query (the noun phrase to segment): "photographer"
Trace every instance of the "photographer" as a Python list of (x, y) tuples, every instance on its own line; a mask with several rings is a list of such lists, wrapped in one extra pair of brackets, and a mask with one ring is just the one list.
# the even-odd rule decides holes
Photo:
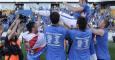
[(4, 48), (5, 60), (23, 60), (23, 57), (21, 51), (20, 46), (18, 42), (18, 33), (16, 32), (17, 30), (18, 25), (20, 24), (20, 21), (17, 17), (16, 19), (12, 24), (9, 29), (7, 33), (8, 33), (6, 37), (5, 47)]

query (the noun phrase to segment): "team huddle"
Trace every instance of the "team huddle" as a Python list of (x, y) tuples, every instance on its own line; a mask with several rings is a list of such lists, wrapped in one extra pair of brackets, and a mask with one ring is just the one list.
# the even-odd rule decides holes
[[(91, 15), (90, 8), (87, 3), (87, 0), (79, 0), (79, 7), (73, 7), (66, 3), (62, 3), (65, 5), (74, 13), (71, 15), (67, 14), (61, 11), (47, 11), (45, 12), (42, 10), (37, 11), (37, 17), (36, 21), (33, 21), (28, 19), (26, 23), (22, 23), (25, 22), (21, 20), (26, 17), (21, 18), (18, 16), (17, 15), (17, 19), (15, 19), (14, 23), (10, 24), (12, 25), (9, 29), (6, 37), (7, 39), (8, 40), (4, 39), (8, 42), (5, 43), (7, 46), (4, 46), (9, 49), (11, 48), (7, 47), (8, 45), (12, 45), (10, 47), (14, 48), (10, 50), (4, 49), (6, 50), (2, 50), (6, 52), (6, 53), (11, 51), (13, 52), (9, 54), (5, 54), (5, 60), (23, 60), (23, 55), (20, 48), (16, 42), (18, 41), (18, 38), (16, 38), (18, 33), (15, 33), (19, 31), (20, 33), (19, 27), (21, 27), (25, 26), (26, 32), (25, 30), (21, 37), (24, 42), (24, 47), (26, 50), (26, 59), (24, 60), (40, 60), (40, 56), (43, 54), (45, 54), (46, 60), (111, 60), (109, 53), (108, 46), (108, 34), (109, 18), (107, 17), (103, 17), (103, 19), (98, 23), (98, 27), (95, 28), (90, 22), (91, 18), (90, 17)], [(49, 18), (50, 22), (50, 24), (46, 25), (42, 26), (41, 21), (38, 17), (45, 16)], [(9, 59), (12, 58), (11, 54), (16, 55), (14, 56), (19, 58), (13, 59)], [(19, 51), (15, 53), (14, 51)], [(10, 57), (6, 57), (9, 56), (10, 54)], [(23, 31), (23, 28), (22, 29)]]
[[(38, 30), (37, 24), (34, 22), (29, 22), (26, 27), (27, 27), (28, 32), (25, 33), (23, 37), (25, 40), (28, 47), (27, 60), (38, 60), (40, 58), (40, 54), (44, 52), (45, 50), (46, 56), (46, 60), (67, 60), (65, 59), (74, 60), (105, 60), (110, 60), (110, 58), (108, 48), (108, 29), (107, 31), (108, 24), (109, 24), (107, 19), (101, 21), (98, 29), (93, 28), (92, 25), (88, 24), (86, 19), (83, 17), (79, 17), (76, 24), (77, 27), (74, 29), (69, 29), (65, 28), (62, 26), (58, 24), (60, 20), (60, 16), (58, 12), (52, 12), (50, 15), (50, 19), (52, 24), (44, 28), (44, 33), (36, 33)], [(65, 44), (65, 41), (69, 43), (70, 42), (72, 42), (72, 44)], [(70, 49), (65, 48), (68, 47), (65, 45), (70, 45), (69, 47)], [(96, 44), (95, 46), (95, 42), (94, 38), (96, 38)], [(66, 54), (66, 50), (68, 50), (68, 54)], [(29, 47), (28, 45), (29, 43)]]

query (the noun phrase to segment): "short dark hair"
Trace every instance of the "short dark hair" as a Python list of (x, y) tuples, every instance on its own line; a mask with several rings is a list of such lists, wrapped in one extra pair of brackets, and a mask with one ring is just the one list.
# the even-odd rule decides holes
[(58, 12), (51, 12), (50, 17), (51, 23), (53, 24), (57, 24), (59, 22), (60, 18), (60, 16)]
[(81, 31), (85, 31), (85, 30), (87, 27), (87, 22), (85, 18), (83, 17), (79, 17), (77, 21), (78, 26)]
[(27, 30), (30, 32), (32, 32), (32, 28), (34, 27), (35, 23), (36, 22), (29, 22), (26, 26)]

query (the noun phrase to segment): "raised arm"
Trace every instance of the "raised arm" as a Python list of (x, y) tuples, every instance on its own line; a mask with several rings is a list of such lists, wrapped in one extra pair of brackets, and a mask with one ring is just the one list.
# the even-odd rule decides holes
[(93, 28), (91, 29), (94, 34), (97, 35), (103, 36), (104, 34), (104, 30), (102, 29), (95, 29)]
[(95, 35), (99, 35), (102, 36), (104, 35), (104, 30), (102, 29), (96, 29), (92, 27), (94, 26), (90, 25), (89, 25), (92, 31)]
[(17, 28), (20, 22), (20, 20), (16, 20), (16, 23), (11, 31), (10, 29), (11, 32), (8, 34), (8, 39), (12, 39), (11, 38), (16, 31)]
[(38, 27), (40, 27), (41, 23), (40, 24), (41, 16), (40, 15), (36, 15), (39, 16), (37, 18), (37, 22), (36, 22)]
[(92, 38), (92, 37), (91, 35), (90, 42), (90, 49), (89, 47), (90, 51), (90, 59), (93, 60), (97, 60), (96, 52), (95, 51), (94, 42)]
[(15, 27), (16, 21), (17, 21), (19, 16), (17, 16), (13, 23), (11, 25), (8, 30), (8, 33), (12, 31), (9, 30), (13, 29), (14, 25)]

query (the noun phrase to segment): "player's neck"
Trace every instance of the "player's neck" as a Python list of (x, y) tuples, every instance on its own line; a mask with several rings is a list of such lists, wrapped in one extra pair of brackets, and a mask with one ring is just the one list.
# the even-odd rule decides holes
[(37, 34), (37, 32), (33, 31), (29, 33), (36, 34)]
[(52, 26), (59, 26), (59, 24), (52, 24)]

